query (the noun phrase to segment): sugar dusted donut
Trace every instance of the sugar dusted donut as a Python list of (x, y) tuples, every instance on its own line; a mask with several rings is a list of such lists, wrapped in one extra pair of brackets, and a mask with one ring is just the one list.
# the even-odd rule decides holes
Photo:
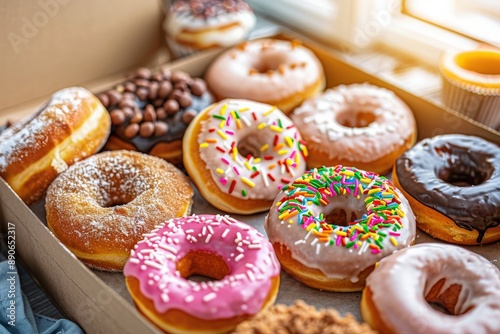
[[(361, 302), (361, 314), (364, 320), (379, 332), (388, 334), (405, 333), (452, 334), (457, 333), (491, 334), (500, 333), (500, 270), (482, 256), (457, 246), (433, 243), (427, 243), (414, 246), (397, 252), (383, 259), (367, 279)], [(439, 304), (447, 314), (434, 309), (428, 303)]]
[(107, 111), (95, 96), (86, 89), (79, 87), (70, 87), (54, 93), (48, 103), (37, 112), (26, 119), (11, 126), (0, 133), (0, 175), (12, 188), (27, 205), (33, 204), (42, 198), (50, 183), (62, 172), (75, 162), (85, 158), (99, 151), (107, 140), (110, 130), (111, 122)]
[(351, 85), (341, 85), (326, 91), (322, 94), (306, 101), (290, 116), (301, 132), (308, 145), (310, 157), (307, 164), (310, 168), (315, 167), (341, 165), (352, 166), (365, 170), (373, 171), (382, 175), (390, 171), (397, 157), (414, 144), (416, 139), (416, 123), (412, 112), (405, 103), (392, 92), (382, 88), (367, 84), (353, 84)]
[(228, 99), (212, 105), (201, 113), (188, 127), (183, 142), (184, 166), (203, 197), (214, 206), (223, 211), (244, 214), (249, 214), (268, 210), (279, 191), (278, 187), (286, 184), (305, 171), (306, 165), (307, 150), (294, 124), (276, 107), (247, 100)]
[(416, 215), (418, 228), (434, 237), (451, 243), (473, 245), (488, 243), (500, 240), (500, 147), (479, 137), (456, 134), (448, 134), (424, 139), (397, 159), (393, 173), (393, 181), (408, 199)]
[(288, 41), (272, 39), (262, 39), (243, 43), (220, 55), (209, 67), (205, 76), (209, 87), (217, 99), (230, 98), (247, 99), (273, 105), (287, 114), (306, 99), (312, 97), (325, 88), (325, 77), (322, 65), (313, 52), (296, 41)]
[(108, 151), (90, 157), (74, 165), (56, 178), (47, 191), (46, 202), (46, 215), (48, 227), (63, 244), (88, 266), (107, 271), (120, 271), (125, 263), (133, 246), (142, 238), (142, 234), (150, 231), (158, 224), (168, 219), (189, 214), (194, 193), (186, 176), (171, 164), (159, 158), (131, 151)]
[[(271, 245), (265, 237), (252, 227), (228, 216), (212, 215), (195, 215), (187, 217), (173, 219), (159, 226), (136, 245), (124, 269), (127, 286), (139, 310), (158, 326), (169, 333), (225, 333), (231, 331), (242, 321), (250, 318), (262, 310), (273, 304), (279, 287), (280, 267)], [(195, 274), (204, 275), (215, 279), (215, 281), (201, 282), (189, 281), (188, 277)]]
[(336, 166), (331, 168), (324, 167), (310, 170), (283, 188), (277, 197), (265, 221), (265, 228), (283, 269), (302, 283), (316, 288), (333, 291), (359, 291), (363, 288), (366, 276), (372, 271), (376, 262), (397, 250), (408, 247), (414, 242), (416, 234), (415, 219), (407, 201), (401, 193), (383, 176), (349, 167)]

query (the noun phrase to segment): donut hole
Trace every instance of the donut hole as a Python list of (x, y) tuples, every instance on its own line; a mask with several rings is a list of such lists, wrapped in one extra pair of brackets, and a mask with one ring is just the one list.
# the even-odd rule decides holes
[(224, 259), (215, 253), (198, 251), (191, 251), (178, 262), (176, 268), (183, 278), (199, 282), (204, 281), (220, 280), (231, 273)]
[(470, 152), (465, 148), (445, 146), (447, 147), (435, 147), (436, 152), (445, 162), (445, 166), (439, 169), (437, 173), (438, 178), (449, 184), (461, 187), (467, 187), (480, 185), (490, 178), (494, 168), (487, 160), (489, 157), (487, 155)]
[(357, 219), (359, 219), (354, 211), (350, 211), (349, 216), (348, 213), (342, 208), (335, 208), (330, 212), (324, 215), (324, 219), (327, 224), (339, 226), (349, 226), (349, 223)]
[(443, 278), (436, 283), (431, 289), (425, 298), (428, 304), (435, 310), (444, 314), (457, 316), (460, 315), (455, 313), (456, 306), (458, 301), (462, 286), (457, 284), (453, 284), (448, 287), (445, 291), (441, 291), (443, 286), (445, 283), (445, 279)]
[(122, 194), (122, 195), (110, 198), (109, 201), (105, 202), (102, 206), (107, 208), (116, 207), (128, 204), (136, 198), (136, 196), (126, 196), (126, 194)]
[(368, 126), (375, 121), (376, 117), (372, 111), (354, 110), (346, 110), (339, 113), (336, 118), (337, 123), (341, 124), (343, 126), (353, 128), (363, 128)]
[(252, 157), (256, 158), (261, 156), (260, 148), (265, 144), (258, 136), (252, 135), (248, 135), (240, 140), (237, 145), (237, 148), (240, 155), (248, 159)]
[(268, 52), (263, 52), (258, 62), (253, 62), (252, 66), (257, 72), (262, 74), (278, 70), (279, 66), (286, 63), (288, 55), (284, 53)]
[(128, 183), (117, 181), (113, 182), (112, 179), (109, 184), (110, 186), (108, 190), (106, 187), (101, 188), (100, 205), (105, 208), (117, 207), (125, 205), (131, 202), (139, 196), (143, 192), (139, 188), (135, 189), (130, 187)]

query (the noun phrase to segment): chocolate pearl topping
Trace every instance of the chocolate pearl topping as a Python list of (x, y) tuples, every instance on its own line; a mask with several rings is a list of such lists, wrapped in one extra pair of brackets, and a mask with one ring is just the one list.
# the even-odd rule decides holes
[(182, 116), (182, 121), (187, 124), (189, 124), (196, 115), (197, 113), (196, 111), (191, 109), (192, 110), (187, 110)]
[(136, 138), (152, 139), (157, 138), (179, 138), (179, 133), (184, 131), (186, 127), (199, 112), (211, 103), (213, 99), (207, 89), (205, 81), (200, 78), (192, 78), (187, 72), (164, 70), (153, 73), (148, 68), (139, 68), (124, 82), (107, 91), (97, 95), (101, 102), (109, 111), (113, 126), (113, 133), (125, 140), (136, 143)]
[(159, 137), (160, 136), (164, 135), (168, 130), (168, 125), (164, 122), (157, 122), (155, 125), (155, 130), (154, 135)]
[(139, 124), (135, 123), (131, 123), (133, 124), (129, 124), (125, 129), (124, 134), (126, 138), (132, 138), (136, 136), (139, 131), (140, 128)]
[(152, 136), (155, 130), (155, 125), (151, 122), (145, 122), (140, 125), (140, 130), (139, 132), (141, 137), (146, 138), (148, 138)]
[(125, 114), (122, 110), (118, 109), (114, 109), (116, 110), (111, 111), (110, 115), (113, 125), (118, 125), (122, 124), (125, 120), (126, 118)]

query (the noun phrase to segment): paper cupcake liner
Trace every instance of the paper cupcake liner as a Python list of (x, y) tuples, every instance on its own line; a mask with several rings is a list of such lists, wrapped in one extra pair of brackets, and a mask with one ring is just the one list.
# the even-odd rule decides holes
[(442, 101), (444, 105), (464, 115), (473, 119), (494, 129), (500, 129), (500, 91), (497, 89), (490, 89), (479, 87), (463, 82), (456, 82), (442, 75), (443, 82), (442, 93)]

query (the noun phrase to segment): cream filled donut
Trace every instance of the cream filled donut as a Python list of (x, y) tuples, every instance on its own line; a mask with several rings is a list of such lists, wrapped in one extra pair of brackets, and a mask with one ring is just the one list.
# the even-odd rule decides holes
[(250, 6), (243, 0), (178, 0), (173, 1), (166, 14), (166, 18), (164, 24), (167, 40), (170, 50), (177, 56), (185, 56), (191, 53), (218, 47), (226, 47), (234, 45), (246, 39), (251, 29), (255, 25), (256, 18)]
[(405, 103), (392, 92), (386, 89), (367, 84), (353, 84), (351, 85), (341, 85), (326, 91), (321, 95), (304, 102), (299, 108), (295, 109), (291, 117), (300, 130), (304, 138), (307, 142), (310, 155), (308, 162), (308, 167), (332, 166), (337, 165), (354, 166), (358, 168), (384, 174), (390, 170), (398, 156), (413, 145), (416, 140), (416, 123), (412, 112)]
[(83, 87), (70, 87), (55, 92), (42, 108), (25, 119), (14, 124), (0, 133), (0, 175), (27, 205), (31, 205), (43, 198), (48, 187), (55, 178), (73, 164), (99, 151), (105, 143), (110, 133), (111, 121), (106, 109), (94, 95)]
[[(459, 333), (490, 334), (500, 333), (500, 271), (489, 261), (477, 254), (457, 246), (433, 243), (427, 243), (414, 246), (397, 252), (381, 261), (379, 265), (368, 277), (361, 301), (361, 312), (363, 319), (375, 329), (385, 334), (406, 333), (446, 334)], [(429, 303), (439, 304), (449, 315), (432, 308)]]
[(226, 212), (249, 214), (268, 210), (279, 191), (279, 187), (287, 184), (306, 170), (307, 149), (295, 125), (280, 110), (273, 106), (247, 100), (226, 99), (209, 107), (200, 113), (190, 124), (183, 138), (184, 165), (189, 175), (203, 197), (215, 207)]
[[(280, 267), (271, 245), (263, 235), (252, 227), (228, 216), (214, 215), (195, 215), (187, 217), (172, 219), (160, 225), (135, 246), (124, 269), (127, 286), (139, 310), (162, 329), (171, 333), (225, 333), (233, 329), (242, 321), (250, 318), (262, 310), (273, 304), (279, 287)], [(217, 280), (198, 283), (187, 278), (194, 274), (205, 275)]]
[(375, 263), (397, 250), (408, 247), (414, 242), (416, 234), (415, 218), (407, 201), (399, 191), (383, 176), (349, 167), (337, 166), (330, 168), (324, 167), (310, 170), (283, 188), (277, 197), (265, 221), (265, 228), (279, 260), (284, 270), (303, 283), (312, 287), (334, 291), (359, 291), (363, 288), (366, 276), (372, 271)]
[(217, 99), (230, 98), (248, 99), (274, 105), (287, 114), (306, 99), (312, 97), (325, 88), (325, 78), (322, 65), (313, 52), (296, 41), (289, 41), (270, 39), (262, 39), (243, 43), (227, 51), (218, 57), (208, 68), (205, 78), (211, 90)]

